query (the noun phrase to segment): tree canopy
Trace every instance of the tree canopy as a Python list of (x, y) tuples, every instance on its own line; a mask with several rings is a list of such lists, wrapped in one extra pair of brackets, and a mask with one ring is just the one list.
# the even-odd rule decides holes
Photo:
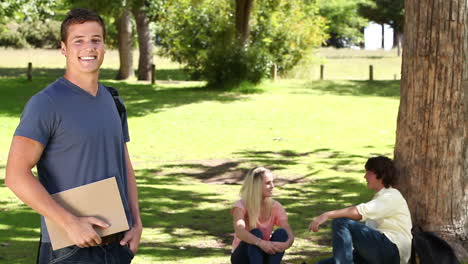
[(340, 42), (347, 42), (347, 44), (357, 44), (363, 41), (363, 34), (361, 29), (367, 25), (368, 19), (362, 16), (358, 13), (359, 5), (363, 3), (366, 0), (318, 0), (319, 14), (326, 19), (327, 30), (326, 30), (330, 37), (327, 42), (331, 45), (338, 46), (345, 44)]
[(296, 64), (307, 50), (321, 45), (325, 39), (325, 21), (318, 13), (318, 6), (311, 4), (307, 4), (299, 0), (261, 0), (255, 1), (249, 21), (250, 27), (250, 34), (246, 41), (239, 43), (235, 24), (235, 7), (231, 0), (212, 0), (200, 1), (195, 5), (189, 0), (182, 0), (171, 3), (167, 8), (167, 12), (158, 27), (158, 34), (163, 41), (162, 53), (185, 65), (194, 78), (204, 78), (213, 83), (247, 80), (256, 82), (268, 74), (271, 65), (275, 63), (280, 71), (286, 71)]
[(359, 4), (359, 13), (364, 17), (377, 23), (382, 24), (388, 24), (394, 29), (399, 32), (403, 32), (404, 18), (404, 0), (366, 0), (368, 1)]

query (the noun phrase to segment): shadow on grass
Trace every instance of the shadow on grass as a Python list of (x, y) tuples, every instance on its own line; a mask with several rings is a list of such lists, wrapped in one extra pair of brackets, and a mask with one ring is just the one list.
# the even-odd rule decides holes
[(182, 69), (157, 69), (156, 74), (156, 80), (176, 81), (186, 81), (191, 80), (190, 75)]
[[(145, 228), (158, 229), (162, 236), (171, 238), (166, 241), (160, 241), (156, 243), (151, 241), (143, 241), (140, 247), (139, 254), (157, 257), (158, 261), (169, 260), (177, 260), (203, 256), (228, 255), (230, 251), (224, 247), (232, 242), (231, 231), (228, 227), (232, 221), (229, 212), (230, 208), (222, 206), (223, 202), (216, 190), (200, 192), (193, 191), (191, 183), (182, 183), (179, 178), (160, 174), (159, 170), (137, 170), (138, 179), (141, 215)], [(219, 245), (215, 247), (211, 245), (203, 246), (203, 242), (209, 237), (215, 237)], [(205, 204), (219, 204), (220, 206), (205, 208), (201, 208)], [(196, 239), (193, 243), (188, 243), (187, 238)]]
[[(122, 82), (116, 85), (127, 107), (128, 113), (130, 117), (135, 116), (143, 116), (152, 113), (156, 113), (163, 110), (184, 105), (207, 101), (228, 102), (239, 100), (243, 98), (240, 94), (226, 92), (222, 92), (201, 87), (162, 88), (158, 87), (155, 88), (148, 84), (130, 84)], [(109, 85), (115, 85), (114, 83)]]
[[(238, 159), (228, 159), (204, 160), (199, 162), (166, 164), (160, 167), (164, 170), (167, 169), (173, 169), (177, 170), (166, 174), (171, 177), (188, 176), (198, 179), (206, 183), (229, 184), (241, 184), (248, 170), (255, 166), (263, 166), (271, 170), (275, 171), (288, 169), (292, 166), (303, 164), (309, 162), (313, 158), (315, 163), (326, 165), (327, 168), (334, 171), (347, 173), (352, 172), (364, 172), (363, 164), (358, 163), (369, 157), (365, 156), (345, 153), (341, 151), (332, 150), (328, 148), (322, 148), (306, 152), (297, 152), (292, 150), (270, 151), (260, 151), (246, 150), (233, 153), (234, 156), (238, 156)], [(309, 173), (295, 177), (282, 177), (281, 175), (276, 179), (277, 185), (291, 184), (305, 182), (312, 176), (320, 173), (320, 170), (315, 170), (309, 165)], [(378, 153), (370, 153), (373, 155), (378, 155)], [(371, 145), (366, 147), (373, 148)]]
[[(281, 167), (286, 169), (300, 162), (300, 158), (312, 156), (326, 162), (329, 167), (347, 165), (362, 166), (362, 156), (324, 148), (308, 152), (280, 151), (244, 151), (240, 152), (242, 158), (237, 161), (220, 160), (216, 164), (198, 163), (169, 164), (153, 169), (137, 170), (141, 213), (142, 220), (147, 231), (144, 236), (138, 254), (160, 260), (190, 263), (190, 258), (208, 256), (225, 256), (228, 263), (233, 236), (232, 217), (230, 213), (230, 205), (235, 201), (227, 201), (220, 197), (220, 190), (215, 187), (211, 188), (203, 187), (197, 179), (204, 181), (237, 170), (245, 169), (254, 162), (260, 162), (273, 168), (278, 160), (282, 160)], [(338, 170), (334, 170), (325, 177), (318, 172), (312, 170), (301, 175), (301, 180), (289, 180), (279, 187), (279, 194), (276, 198), (287, 210), (290, 224), (296, 235), (303, 243), (288, 250), (286, 257), (288, 263), (297, 263), (327, 256), (331, 252), (325, 252), (323, 248), (330, 246), (330, 223), (325, 223), (320, 233), (311, 234), (306, 231), (310, 220), (324, 211), (335, 209), (369, 200), (372, 195), (359, 180), (350, 177)], [(18, 258), (25, 258), (23, 263), (33, 263), (36, 241), (38, 237), (39, 216), (25, 206), (18, 206), (16, 210), (6, 209), (7, 201), (0, 200), (0, 220), (2, 231), (0, 235), (0, 243), (8, 243), (5, 247), (0, 246), (0, 257), (12, 263)], [(173, 173), (173, 170), (199, 171), (190, 173)], [(194, 183), (201, 188), (194, 187)]]
[(39, 233), (40, 219), (39, 215), (34, 212), (26, 206), (22, 205), (14, 209), (7, 207), (7, 202), (3, 201), (0, 201), (0, 263), (34, 263), (37, 250), (40, 232)]
[[(229, 256), (230, 253), (224, 249), (218, 248), (208, 248), (192, 246), (186, 246), (184, 247), (172, 245), (157, 243), (144, 242), (140, 244), (140, 248), (138, 254), (147, 255), (157, 256), (158, 261), (168, 261), (173, 260), (174, 263), (178, 263), (178, 261), (187, 261), (192, 258), (220, 256)], [(227, 264), (228, 257), (226, 257), (226, 262)]]
[[(203, 161), (200, 163), (180, 163), (161, 166), (164, 168), (178, 168), (178, 172), (171, 172), (166, 175), (174, 177), (185, 176), (189, 176), (198, 179), (205, 183), (224, 184), (240, 184), (243, 180), (248, 170), (255, 166), (263, 166), (273, 170), (283, 169), (285, 166), (298, 164), (296, 161), (287, 159), (282, 159), (275, 157), (269, 159), (258, 157), (253, 157), (249, 159), (247, 158), (240, 160), (213, 160)], [(312, 173), (301, 177), (293, 179), (286, 179), (280, 178), (276, 179), (277, 185), (282, 185), (286, 183), (296, 183), (303, 180), (314, 173)], [(272, 156), (277, 153), (271, 152)]]
[[(241, 92), (237, 92), (220, 91), (194, 86), (191, 84), (184, 87), (176, 87), (169, 88), (158, 85), (152, 85), (148, 83), (142, 83), (132, 84), (122, 81), (106, 81), (106, 77), (116, 74), (114, 70), (103, 69), (103, 84), (118, 88), (121, 95), (127, 106), (129, 116), (143, 116), (150, 113), (155, 113), (167, 109), (183, 105), (206, 101), (210, 101), (229, 102), (242, 99)], [(0, 98), (0, 114), (8, 116), (19, 117), (26, 103), (30, 98), (33, 95), (44, 88), (56, 79), (62, 76), (64, 69), (46, 69), (42, 72), (39, 68), (37, 75), (32, 82), (27, 81), (25, 77), (16, 77), (0, 78), (0, 92), (2, 95)], [(0, 76), (6, 72), (12, 74), (18, 69), (0, 69)], [(170, 72), (173, 70), (166, 70)]]
[[(161, 80), (172, 81), (170, 80), (185, 81), (190, 80), (190, 76), (186, 72), (181, 69), (158, 69), (156, 72), (156, 80)], [(32, 75), (33, 79), (46, 77), (54, 79), (61, 77), (64, 73), (64, 68), (33, 68)], [(10, 77), (17, 78), (19, 77), (26, 78), (27, 68), (0, 68), (0, 78), (5, 77)], [(110, 80), (115, 79), (117, 73), (117, 69), (101, 68), (100, 71), (100, 79), (104, 80), (106, 79)], [(138, 73), (135, 71), (135, 75)]]
[(395, 81), (389, 80), (370, 81), (354, 80), (348, 81), (314, 81), (303, 87), (303, 90), (294, 93), (307, 93), (307, 90), (312, 90), (335, 94), (339, 95), (356, 96), (369, 96), (388, 97), (399, 98), (400, 94), (400, 81), (396, 80)]
[[(365, 157), (333, 150), (326, 148), (305, 152), (296, 152), (287, 150), (279, 151), (241, 151), (242, 160), (221, 160), (162, 165), (157, 173), (158, 177), (173, 179), (187, 177), (195, 178), (204, 182), (225, 183), (240, 183), (252, 162), (264, 164), (269, 167), (274, 169), (279, 159), (283, 170), (300, 162), (296, 159), (313, 155), (317, 157), (334, 171), (326, 177), (321, 176), (319, 171), (311, 171), (294, 179), (284, 179), (282, 184), (278, 187), (280, 195), (276, 198), (287, 210), (290, 223), (298, 238), (305, 239), (308, 244), (291, 248), (287, 253), (287, 263), (301, 263), (305, 261), (315, 260), (331, 255), (322, 248), (331, 246), (330, 235), (330, 223), (325, 223), (319, 233), (311, 234), (306, 231), (310, 221), (320, 213), (369, 200), (372, 194), (359, 179), (349, 177), (339, 169), (343, 166), (363, 167), (362, 161)], [(150, 214), (161, 219), (153, 223), (157, 226), (165, 226), (165, 231), (176, 237), (177, 227), (188, 228), (197, 236), (209, 235), (217, 237), (227, 246), (232, 242), (232, 228), (230, 208), (207, 209), (201, 210), (195, 208), (185, 211), (169, 214), (165, 209), (159, 210), (155, 207), (164, 208), (169, 205), (163, 203), (153, 206), (156, 211)], [(205, 202), (223, 204), (223, 201), (218, 199), (215, 193), (211, 194), (198, 195), (177, 191), (173, 194), (169, 187), (164, 195), (161, 190), (157, 190), (160, 199), (167, 197), (172, 198), (184, 196), (190, 197), (190, 202), (183, 199), (178, 201), (179, 205), (171, 208), (187, 209), (192, 202), (194, 205)], [(214, 248), (211, 256), (225, 253), (228, 257), (229, 251)], [(163, 245), (164, 250), (161, 254), (171, 254), (169, 248)], [(144, 179), (154, 185), (158, 180)], [(194, 250), (193, 255), (199, 249), (192, 248), (187, 250)], [(184, 252), (180, 254), (192, 256), (190, 253)], [(232, 181), (225, 182), (230, 176)], [(196, 221), (187, 221), (187, 219), (196, 219)], [(148, 201), (143, 204), (154, 204)], [(173, 254), (178, 254), (175, 248)], [(171, 226), (166, 228), (166, 223)], [(152, 191), (148, 189), (148, 195)], [(152, 252), (148, 248), (146, 252)]]

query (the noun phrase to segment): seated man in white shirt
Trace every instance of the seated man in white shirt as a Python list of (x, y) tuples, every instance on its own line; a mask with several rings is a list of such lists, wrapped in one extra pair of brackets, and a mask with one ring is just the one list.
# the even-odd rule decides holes
[[(316, 264), (340, 264), (359, 263), (382, 264), (407, 264), (410, 257), (412, 236), (411, 231), (412, 225), (410, 213), (405, 199), (397, 189), (391, 188), (395, 181), (395, 169), (392, 160), (386, 157), (380, 156), (368, 159), (365, 165), (366, 172), (365, 177), (368, 189), (373, 189), (376, 193), (371, 201), (347, 208), (325, 212), (313, 220), (309, 226), (309, 230), (317, 232), (320, 225), (333, 218), (332, 227), (333, 258), (322, 260)], [(365, 224), (358, 222), (360, 220), (366, 221)]]

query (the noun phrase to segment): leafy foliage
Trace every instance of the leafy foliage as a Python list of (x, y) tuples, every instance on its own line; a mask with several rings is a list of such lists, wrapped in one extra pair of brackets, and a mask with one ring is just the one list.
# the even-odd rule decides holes
[(0, 46), (16, 48), (25, 48), (29, 47), (40, 48), (60, 48), (60, 22), (52, 20), (49, 20), (46, 24), (38, 20), (33, 21), (26, 21), (19, 23), (11, 22), (0, 31)]
[(329, 44), (335, 46), (340, 47), (346, 44), (356, 44), (363, 41), (363, 37), (362, 28), (366, 26), (368, 21), (358, 13), (359, 4), (364, 3), (364, 0), (318, 0), (319, 8), (319, 14), (326, 19), (327, 31), (331, 38), (326, 42)]
[(277, 64), (280, 71), (285, 71), (292, 68), (300, 59), (307, 49), (321, 44), (325, 37), (324, 28), (325, 22), (317, 13), (317, 8), (313, 5), (307, 5), (299, 0), (257, 0), (251, 20), (251, 35), (246, 46), (241, 46), (236, 37), (234, 22), (234, 7), (232, 1), (226, 0), (210, 0), (200, 1), (180, 0), (167, 5), (166, 11), (158, 28), (158, 34), (161, 38), (163, 43), (162, 52), (177, 61), (186, 65), (193, 78), (207, 80), (209, 84), (218, 86), (222, 83), (235, 85), (245, 80), (256, 83), (269, 74), (269, 68), (273, 63)]
[(262, 0), (258, 2), (257, 9), (253, 17), (252, 36), (252, 46), (261, 49), (266, 49), (265, 53), (270, 55), (271, 62), (277, 64), (280, 73), (291, 69), (302, 58), (306, 51), (313, 47), (317, 47), (321, 45), (326, 37), (325, 30), (325, 20), (318, 15), (318, 6), (311, 4), (307, 5), (301, 0)]
[(60, 48), (60, 21), (50, 21), (47, 23), (38, 23), (33, 21), (23, 23), (19, 30), (19, 31), (25, 39), (32, 47), (37, 48)]
[(24, 48), (29, 47), (29, 45), (24, 38), (19, 32), (15, 31), (5, 30), (6, 31), (0, 33), (0, 46), (15, 48)]
[(59, 37), (60, 24), (55, 17), (64, 7), (64, 2), (61, 0), (5, 0), (0, 3), (0, 46), (19, 48), (31, 47), (42, 48), (57, 48), (60, 44), (60, 35)]
[(399, 32), (403, 32), (404, 20), (404, 0), (367, 0), (366, 2), (359, 5), (359, 13), (363, 16), (377, 23), (382, 24), (389, 24), (391, 27)]
[(58, 0), (2, 0), (0, 3), (0, 23), (3, 22), (4, 24), (6, 18), (12, 18), (19, 21), (22, 20), (26, 20), (43, 19), (50, 16), (54, 15), (54, 9), (58, 4)]

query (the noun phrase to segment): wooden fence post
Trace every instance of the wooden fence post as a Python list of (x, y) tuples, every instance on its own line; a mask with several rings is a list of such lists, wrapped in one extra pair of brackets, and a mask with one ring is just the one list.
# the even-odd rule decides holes
[(369, 68), (369, 80), (372, 81), (373, 81), (374, 77), (373, 70), (373, 65), (370, 65)]
[(320, 80), (323, 80), (324, 78), (324, 66), (322, 63), (320, 66)]
[(28, 81), (32, 81), (32, 64), (30, 61), (28, 64), (27, 75), (27, 77)]
[(151, 78), (151, 84), (155, 84), (156, 76), (156, 68), (155, 64), (152, 64), (151, 67), (152, 71)]

